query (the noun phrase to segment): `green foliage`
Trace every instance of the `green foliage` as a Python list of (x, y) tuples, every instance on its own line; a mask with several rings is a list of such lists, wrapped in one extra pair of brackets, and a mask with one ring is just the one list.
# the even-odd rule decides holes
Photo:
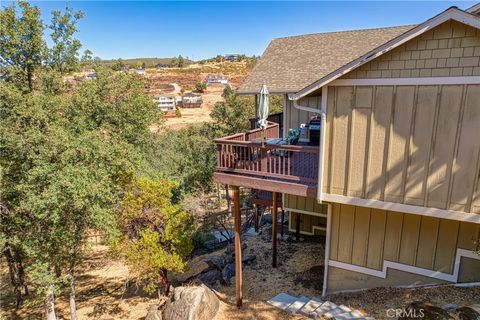
[(169, 66), (172, 67), (182, 68), (186, 66), (186, 61), (180, 54), (177, 58), (173, 58), (170, 63)]
[(203, 93), (206, 89), (207, 87), (205, 83), (203, 82), (197, 82), (195, 85), (195, 91), (201, 93)]
[(70, 121), (74, 121), (80, 117), (86, 129), (100, 128), (108, 136), (117, 136), (134, 146), (141, 146), (147, 141), (150, 134), (149, 126), (154, 122), (161, 122), (160, 113), (157, 107), (150, 97), (145, 94), (143, 82), (139, 80), (133, 75), (126, 73), (119, 73), (113, 72), (107, 68), (97, 67), (96, 71), (97, 75), (96, 79), (92, 81), (85, 81), (75, 93), (72, 97), (72, 102), (76, 107), (69, 109), (69, 114), (66, 114)]
[(6, 80), (14, 83), (23, 90), (33, 91), (33, 78), (35, 73), (41, 66), (47, 53), (47, 49), (46, 44), (43, 38), (43, 32), (45, 28), (40, 18), (41, 13), (38, 7), (32, 6), (27, 2), (19, 1), (18, 6), (21, 12), (19, 13), (17, 7), (17, 3), (13, 2), (11, 6), (3, 8), (0, 12), (0, 73), (3, 73)]
[(152, 168), (153, 172), (163, 172), (166, 177), (179, 181), (180, 185), (179, 187), (182, 192), (190, 192), (200, 185), (206, 187), (210, 185), (216, 161), (213, 139), (222, 135), (216, 126), (209, 124), (195, 124), (177, 131), (168, 131), (156, 137), (153, 137), (149, 151), (149, 162)]
[(82, 54), (81, 61), (82, 65), (84, 65), (91, 64), (93, 61), (93, 52), (87, 49), (86, 51), (85, 49), (83, 56)]
[(52, 12), (52, 19), (49, 28), (51, 31), (51, 38), (54, 46), (50, 49), (49, 60), (49, 65), (55, 70), (59, 72), (63, 75), (68, 72), (75, 71), (78, 69), (79, 65), (78, 53), (82, 45), (79, 40), (74, 38), (74, 35), (77, 31), (76, 23), (85, 15), (81, 11), (75, 12), (70, 8), (67, 7), (64, 12), (56, 10)]
[[(97, 78), (70, 86), (64, 82), (62, 75), (77, 68), (80, 43), (74, 37), (77, 20), (83, 16), (68, 9), (63, 13), (54, 11), (51, 25), (53, 45), (51, 49), (46, 48), (42, 37), (45, 27), (40, 19), (40, 10), (21, 1), (19, 14), (15, 4), (0, 11), (0, 64), (6, 80), (0, 80), (0, 141), (1, 193), (0, 249), (8, 248), (16, 254), (16, 268), (9, 268), (12, 275), (21, 265), (27, 272), (27, 280), (40, 295), (51, 294), (50, 289), (62, 283), (65, 273), (73, 280), (76, 268), (86, 253), (87, 245), (85, 236), (89, 229), (117, 230), (116, 208), (123, 197), (126, 173), (134, 171), (147, 171), (145, 152), (151, 139), (150, 124), (160, 121), (157, 107), (145, 93), (144, 83), (137, 77), (124, 73), (117, 73), (103, 67), (96, 67)], [(169, 229), (162, 237), (175, 237), (175, 230)], [(14, 283), (16, 292), (25, 283)], [(180, 245), (178, 250), (171, 254), (183, 254)]]
[(223, 96), (226, 101), (216, 103), (210, 115), (225, 133), (227, 135), (246, 131), (250, 129), (250, 124), (249, 119), (255, 117), (255, 103), (253, 98), (249, 96), (240, 96), (236, 95), (235, 91), (229, 87), (224, 88)]
[(2, 84), (0, 101), (1, 129), (2, 201), (16, 213), (8, 225), (2, 225), (2, 231), (8, 233), (7, 238), (21, 246), (22, 250), (34, 263), (28, 267), (30, 280), (43, 289), (55, 278), (46, 276), (56, 264), (69, 270), (81, 259), (85, 251), (84, 234), (89, 228), (108, 229), (115, 227), (114, 208), (122, 191), (117, 181), (124, 171), (142, 167), (142, 146), (149, 138), (149, 126), (154, 120), (156, 107), (144, 93), (142, 85), (132, 76), (124, 74), (115, 74), (106, 70), (99, 70), (96, 80), (84, 82), (70, 95), (23, 94), (12, 85)]
[(127, 66), (121, 58), (120, 58), (116, 60), (115, 61), (111, 66), (112, 70), (117, 71), (122, 71), (128, 68), (127, 67)]
[(176, 106), (175, 113), (177, 117), (181, 117), (182, 113), (181, 115), (181, 110), (177, 107)]
[[(238, 96), (235, 91), (229, 87), (224, 88), (223, 96), (226, 101), (216, 103), (210, 115), (215, 121), (215, 122), (226, 135), (242, 132), (250, 130), (250, 121), (248, 120), (256, 117), (255, 110), (255, 98), (251, 96)], [(270, 95), (270, 113), (274, 113), (282, 111), (283, 107), (281, 103), (281, 95)]]
[[(134, 67), (140, 65), (145, 65), (145, 68), (162, 67), (169, 67), (173, 60), (177, 59), (176, 57), (172, 58), (148, 58), (144, 57), (140, 58), (124, 59), (122, 60), (126, 68)], [(117, 62), (117, 59), (113, 60), (103, 60), (97, 57), (98, 62), (103, 65), (110, 67)], [(192, 63), (192, 61), (185, 58), (183, 63), (188, 64)]]
[(148, 292), (154, 291), (159, 285), (163, 285), (164, 290), (168, 293), (168, 286), (167, 271), (183, 272), (186, 268), (185, 257), (192, 251), (193, 217), (179, 206), (172, 203), (173, 191), (178, 185), (170, 180), (158, 179), (139, 178), (132, 181), (129, 186), (119, 210), (119, 227), (121, 232), (119, 237), (115, 239), (113, 249), (124, 257), (131, 273), (135, 276), (137, 280), (147, 284), (145, 288)]

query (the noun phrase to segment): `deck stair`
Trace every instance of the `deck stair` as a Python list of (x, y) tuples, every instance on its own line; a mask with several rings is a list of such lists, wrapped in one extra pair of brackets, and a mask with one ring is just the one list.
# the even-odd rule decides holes
[(329, 318), (335, 320), (372, 320), (373, 318), (368, 316), (359, 310), (353, 310), (343, 305), (338, 305), (329, 301), (323, 301), (317, 298), (309, 298), (304, 296), (298, 297), (292, 296), (285, 293), (281, 293), (266, 302), (278, 308), (296, 315), (302, 315), (312, 319), (324, 319)]

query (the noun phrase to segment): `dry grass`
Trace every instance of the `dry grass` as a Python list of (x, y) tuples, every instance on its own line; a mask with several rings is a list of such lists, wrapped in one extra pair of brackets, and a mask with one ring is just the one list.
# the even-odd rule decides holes
[[(300, 319), (269, 305), (264, 302), (282, 291), (296, 296), (321, 297), (321, 280), (317, 279), (315, 286), (307, 286), (300, 279), (308, 279), (311, 267), (323, 265), (323, 240), (318, 238), (300, 242), (280, 241), (278, 249), (278, 268), (271, 269), (271, 242), (270, 231), (267, 227), (260, 236), (246, 240), (247, 246), (243, 254), (255, 254), (257, 258), (253, 264), (243, 268), (244, 284), (244, 305), (238, 310), (235, 305), (235, 287), (218, 284), (213, 288), (221, 301), (220, 309), (214, 320), (229, 319), (263, 319), (267, 320), (280, 319)], [(99, 245), (82, 265), (79, 273), (77, 301), (79, 319), (144, 319), (150, 306), (156, 303), (156, 297), (148, 295), (133, 285), (125, 289), (124, 284), (128, 282), (128, 269), (123, 263), (111, 259), (108, 255), (107, 248)], [(332, 295), (327, 300), (353, 308), (363, 310), (369, 315), (379, 319), (386, 319), (386, 309), (404, 307), (412, 301), (423, 301), (440, 307), (447, 303), (454, 303), (462, 306), (479, 302), (480, 287), (460, 288), (448, 286), (443, 287), (414, 289), (378, 288), (362, 292)], [(15, 310), (5, 263), (2, 260), (0, 277), (1, 309), (0, 314), (7, 319), (42, 319), (42, 309), (40, 301), (28, 301), (21, 309)], [(172, 280), (183, 281), (207, 268), (206, 264), (202, 261), (206, 256), (224, 254), (225, 248), (212, 253), (195, 257), (189, 261), (190, 270), (184, 275), (172, 275)], [(65, 294), (56, 298), (56, 309), (59, 319), (69, 319), (68, 298)]]
[(207, 90), (202, 94), (203, 102), (200, 108), (180, 108), (181, 113), (181, 117), (176, 117), (166, 118), (164, 123), (162, 126), (154, 125), (151, 128), (152, 131), (157, 132), (161, 132), (166, 129), (174, 130), (178, 130), (184, 128), (189, 125), (197, 123), (207, 122), (211, 122), (212, 118), (210, 117), (210, 113), (217, 102), (223, 101), (222, 95), (223, 91), (223, 86), (209, 86), (208, 90)]
[[(147, 69), (148, 93), (153, 96), (162, 93), (168, 93), (180, 96), (182, 91), (187, 92), (193, 89), (196, 83), (204, 80), (207, 74), (211, 73), (228, 75), (230, 84), (235, 88), (239, 87), (244, 81), (250, 70), (248, 65), (244, 62), (223, 62), (225, 63), (194, 64), (184, 68)], [(209, 114), (217, 102), (223, 101), (222, 95), (224, 86), (215, 84), (209, 86), (202, 95), (203, 102), (200, 108), (180, 108), (181, 113), (181, 117), (170, 117), (165, 119), (165, 123), (161, 126), (157, 125), (152, 125), (151, 130), (155, 132), (161, 132), (166, 129), (174, 130), (178, 130), (192, 124), (212, 121)]]

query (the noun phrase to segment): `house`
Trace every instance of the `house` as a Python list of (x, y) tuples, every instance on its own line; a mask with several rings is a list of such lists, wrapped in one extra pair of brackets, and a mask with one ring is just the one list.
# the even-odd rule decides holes
[(205, 83), (208, 85), (217, 83), (225, 85), (229, 84), (228, 83), (228, 79), (226, 76), (222, 75), (218, 75), (208, 74), (205, 79)]
[(174, 95), (170, 94), (163, 94), (156, 97), (155, 101), (159, 107), (162, 111), (171, 111), (176, 109), (176, 99)]
[(237, 61), (239, 60), (241, 55), (239, 54), (227, 54), (223, 56), (226, 61)]
[(187, 93), (182, 96), (182, 104), (183, 108), (195, 108), (200, 107), (203, 101), (202, 97), (200, 94), (196, 94), (191, 92), (189, 93)]
[(96, 79), (96, 71), (91, 71), (89, 72), (88, 72), (84, 75), (85, 79), (89, 80)]
[(135, 69), (135, 72), (140, 75), (145, 76), (146, 74), (146, 70), (143, 68), (137, 68), (139, 69)]
[[(270, 123), (263, 134), (259, 128), (215, 140), (217, 148), (217, 163), (214, 180), (233, 189), (234, 203), (239, 203), (239, 186), (270, 192), (273, 221), (277, 221), (278, 202), (290, 216), (290, 228), (304, 234), (319, 235), (319, 245), (325, 246), (324, 277), (322, 294), (384, 286), (420, 286), (430, 284), (480, 283), (480, 257), (479, 252), (480, 224), (480, 142), (478, 135), (480, 124), (480, 4), (466, 10), (452, 7), (418, 25), (304, 35), (272, 40), (260, 60), (239, 90), (241, 94), (258, 95), (262, 84), (266, 84), (270, 92), (284, 95), (283, 131), (308, 125), (313, 116), (319, 133), (318, 143), (300, 142), (296, 145), (272, 145), (261, 143), (262, 135), (268, 139), (279, 137), (279, 124)], [(238, 206), (234, 206), (237, 277), (237, 305), (242, 303), (241, 247), (239, 236), (240, 213)], [(277, 237), (272, 236), (272, 267), (277, 265)], [(272, 226), (273, 235), (279, 231), (275, 222)], [(313, 140), (311, 131), (306, 139)]]

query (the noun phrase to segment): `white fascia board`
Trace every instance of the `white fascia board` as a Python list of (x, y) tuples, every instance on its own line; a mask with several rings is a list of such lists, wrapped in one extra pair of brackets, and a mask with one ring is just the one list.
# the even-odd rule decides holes
[(337, 203), (366, 207), (398, 212), (415, 214), (424, 216), (461, 221), (480, 224), (480, 214), (434, 208), (411, 205), (406, 204), (389, 202), (378, 200), (357, 198), (333, 194), (323, 193), (323, 201)]
[(358, 67), (388, 52), (410, 40), (426, 32), (451, 19), (466, 24), (475, 28), (480, 29), (480, 18), (456, 8), (452, 7), (412, 29), (356, 59), (326, 76), (301, 90), (295, 94), (295, 99), (299, 99), (307, 95)]
[(387, 85), (457, 85), (480, 84), (480, 76), (461, 76), (457, 77), (429, 77), (407, 78), (381, 78), (359, 79), (339, 79), (335, 80), (328, 84), (330, 86), (364, 86)]

